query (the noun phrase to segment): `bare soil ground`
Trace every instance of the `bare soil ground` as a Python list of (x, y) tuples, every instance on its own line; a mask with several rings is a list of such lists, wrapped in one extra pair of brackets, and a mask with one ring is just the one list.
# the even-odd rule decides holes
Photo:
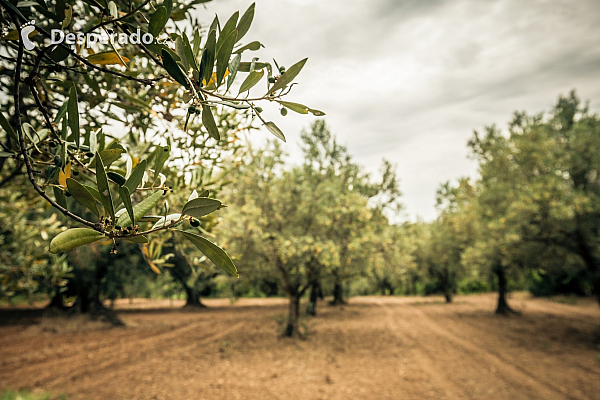
[(600, 399), (600, 347), (592, 343), (593, 333), (600, 322), (600, 309), (593, 300), (579, 300), (576, 306), (522, 296), (512, 296), (511, 305), (523, 313), (518, 316), (502, 317), (493, 315), (495, 296), (485, 295), (456, 297), (454, 304), (446, 305), (437, 297), (421, 298), (371, 297), (355, 298), (345, 307), (319, 306), (319, 316), (307, 321), (311, 332), (306, 340), (281, 339), (277, 335), (278, 321), (287, 309), (285, 299), (243, 299), (232, 305), (226, 300), (207, 300), (208, 309), (190, 312), (173, 308), (169, 301), (136, 301), (132, 306), (125, 300), (116, 305), (127, 327), (108, 329), (100, 323), (90, 323), (80, 318), (41, 318), (38, 311), (0, 311), (0, 389), (24, 388), (49, 390), (56, 394), (66, 393), (70, 399), (512, 399)]

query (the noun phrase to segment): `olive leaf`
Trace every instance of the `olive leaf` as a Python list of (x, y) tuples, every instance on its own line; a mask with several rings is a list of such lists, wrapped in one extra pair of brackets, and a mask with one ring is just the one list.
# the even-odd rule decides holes
[(74, 82), (71, 87), (69, 96), (68, 105), (68, 118), (69, 126), (71, 130), (75, 144), (79, 148), (79, 138), (80, 132), (79, 117), (78, 104), (77, 91)]
[(305, 58), (290, 67), (286, 72), (282, 74), (279, 78), (267, 93), (268, 94), (274, 93), (276, 91), (282, 89), (291, 83), (292, 83), (293, 79), (298, 75), (304, 66), (308, 59), (309, 58)]
[(243, 82), (239, 90), (239, 94), (249, 90), (253, 87), (261, 80), (264, 75), (264, 70), (260, 70), (260, 72), (256, 71), (252, 71)]
[(94, 230), (85, 228), (72, 228), (60, 233), (51, 240), (49, 247), (49, 251), (54, 254), (64, 252), (80, 246), (94, 242), (103, 238), (103, 234)]
[(95, 156), (96, 168), (96, 176), (98, 191), (101, 197), (101, 202), (103, 205), (105, 212), (112, 218), (113, 222), (115, 218), (114, 208), (110, 191), (108, 181), (107, 175), (102, 160), (102, 158), (97, 151)]
[(96, 201), (92, 194), (81, 184), (75, 180), (71, 178), (66, 178), (66, 184), (69, 191), (75, 200), (87, 208), (99, 218), (100, 214), (97, 206)]
[(156, 11), (151, 15), (148, 27), (148, 31), (154, 38), (158, 37), (160, 33), (166, 24), (168, 20), (168, 15), (169, 11), (165, 6), (161, 6), (156, 9)]
[(278, 128), (274, 122), (270, 121), (265, 123), (265, 127), (275, 136), (284, 142), (286, 142), (286, 139), (282, 131)]
[(185, 87), (189, 86), (186, 76), (170, 53), (165, 49), (163, 49), (161, 54), (163, 62), (164, 67), (172, 78), (179, 83)]
[(189, 202), (185, 204), (182, 210), (182, 214), (198, 218), (211, 213), (217, 210), (221, 207), (222, 203), (218, 200), (204, 197), (199, 197), (189, 201)]
[(255, 3), (252, 3), (242, 16), (237, 27), (238, 33), (238, 41), (244, 37), (248, 31), (252, 23), (254, 17), (255, 9)]
[(178, 231), (187, 239), (216, 265), (233, 276), (240, 278), (238, 272), (234, 264), (225, 251), (218, 246), (201, 236), (188, 232)]
[(208, 132), (210, 136), (216, 140), (220, 140), (220, 135), (216, 124), (210, 107), (206, 105), (202, 105), (202, 122)]
[[(157, 205), (160, 200), (162, 196), (162, 191), (157, 191), (143, 200), (139, 203), (134, 206), (133, 207), (134, 220), (139, 221), (143, 217), (153, 208)], [(124, 227), (132, 225), (132, 220), (128, 213), (124, 213), (119, 217), (117, 221), (117, 225)]]
[(199, 77), (201, 82), (209, 82), (211, 78), (214, 65), (216, 48), (216, 30), (211, 30), (208, 37), (201, 59), (199, 71)]

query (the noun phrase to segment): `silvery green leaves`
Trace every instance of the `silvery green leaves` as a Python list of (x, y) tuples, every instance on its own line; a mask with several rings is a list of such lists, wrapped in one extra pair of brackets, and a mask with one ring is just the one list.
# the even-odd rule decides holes
[(199, 197), (189, 201), (182, 209), (182, 214), (197, 218), (199, 218), (203, 216), (211, 213), (217, 210), (222, 207), (222, 203), (218, 200), (205, 197)]
[(94, 230), (86, 228), (73, 228), (62, 232), (52, 239), (50, 243), (49, 249), (51, 253), (55, 254), (67, 251), (80, 246), (95, 242), (103, 238), (103, 234)]
[(237, 269), (232, 261), (225, 251), (215, 244), (199, 235), (190, 232), (180, 231), (181, 236), (182, 235), (213, 262), (216, 265), (233, 276), (239, 277)]
[(189, 86), (186, 76), (173, 57), (166, 49), (163, 49), (161, 54), (163, 63), (165, 69), (173, 79), (185, 87)]
[(293, 65), (286, 71), (285, 71), (268, 91), (267, 94), (271, 94), (277, 91), (285, 88), (290, 85), (297, 75), (299, 74), (309, 58), (306, 58)]

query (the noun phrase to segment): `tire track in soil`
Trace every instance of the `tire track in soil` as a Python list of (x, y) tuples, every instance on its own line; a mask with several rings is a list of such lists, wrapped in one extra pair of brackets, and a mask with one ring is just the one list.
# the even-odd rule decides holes
[[(421, 346), (418, 346), (418, 340), (413, 336), (408, 334), (408, 330), (399, 328), (395, 320), (393, 311), (389, 304), (385, 304), (381, 299), (376, 299), (376, 304), (380, 306), (385, 311), (386, 315), (387, 324), (390, 328), (394, 336), (399, 339), (410, 349), (415, 350), (420, 347), (421, 353), (412, 358), (417, 364), (418, 368), (428, 375), (431, 380), (440, 393), (444, 393), (446, 399), (454, 399), (469, 398), (460, 387), (448, 379), (436, 365), (432, 356)], [(400, 335), (401, 331), (405, 335)]]
[(528, 388), (530, 392), (535, 393), (543, 399), (579, 399), (563, 393), (550, 382), (540, 382), (539, 378), (532, 375), (513, 364), (486, 349), (479, 346), (450, 332), (449, 330), (441, 327), (422, 311), (412, 305), (406, 308), (416, 316), (415, 320), (419, 322), (424, 328), (449, 342), (464, 349), (464, 353), (481, 360), (488, 365), (493, 365), (496, 370), (502, 374), (502, 378), (513, 385)]
[[(122, 376), (133, 376), (149, 366), (145, 365), (141, 369), (140, 364), (146, 364), (148, 358), (156, 360), (153, 354), (146, 354), (146, 355), (126, 364), (119, 361), (116, 362), (106, 368), (92, 370), (98, 375), (87, 384), (83, 383), (79, 388), (80, 394), (89, 393), (99, 393), (98, 388), (106, 387), (106, 383), (112, 381), (115, 377)], [(161, 348), (161, 350), (168, 353), (170, 357), (188, 353), (188, 351), (201, 345), (209, 343), (223, 338), (238, 330), (244, 326), (246, 322), (239, 322), (226, 329), (205, 337), (190, 344), (189, 337), (181, 338), (181, 341), (190, 345), (184, 347), (177, 342), (169, 342), (169, 348)], [(65, 381), (72, 381), (81, 378), (85, 374), (79, 374), (68, 377)], [(130, 350), (137, 353), (138, 349), (134, 347)], [(53, 386), (59, 382), (52, 382)], [(108, 373), (103, 372), (108, 369)], [(115, 367), (116, 363), (120, 366)]]
[[(115, 360), (114, 354), (124, 355), (130, 350), (132, 336), (136, 336), (135, 343), (135, 352), (143, 352), (153, 348), (154, 341), (167, 342), (172, 343), (174, 339), (189, 331), (198, 330), (200, 327), (205, 328), (202, 323), (209, 324), (203, 319), (197, 319), (186, 324), (186, 323), (149, 334), (143, 330), (133, 330), (129, 331), (127, 336), (129, 340), (115, 342), (111, 340), (111, 344), (94, 346), (94, 350), (90, 350), (86, 348), (70, 348), (69, 352), (77, 351), (76, 353), (68, 356), (55, 359), (51, 359), (44, 362), (37, 362), (21, 368), (21, 372), (31, 376), (36, 376), (36, 380), (32, 382), (33, 385), (40, 386), (44, 386), (52, 383), (56, 375), (55, 370), (60, 369), (64, 371), (63, 376), (67, 382), (77, 379), (77, 376), (88, 375), (111, 368), (124, 362), (120, 359)], [(100, 360), (91, 360), (84, 368), (80, 368), (72, 374), (67, 372), (72, 361), (79, 359), (90, 353), (96, 358), (103, 357), (107, 359), (103, 362)], [(98, 351), (103, 351), (99, 355)]]
[[(473, 334), (473, 331), (483, 331), (487, 328), (490, 328), (489, 321), (479, 319), (463, 318), (460, 319), (461, 323), (467, 327), (472, 332), (467, 334), (465, 330), (452, 325), (452, 318), (448, 318), (448, 314), (438, 316), (447, 321), (449, 323), (442, 328), (454, 336), (470, 342), (480, 348), (485, 348), (487, 352), (492, 354), (506, 363), (511, 363), (507, 358), (511, 355), (504, 355), (490, 349), (485, 341), (485, 336), (480, 334)], [(532, 372), (528, 369), (517, 364), (513, 364), (515, 368), (534, 379), (542, 382), (546, 385), (570, 399), (574, 399), (593, 400), (593, 398), (588, 397), (580, 391), (581, 395), (573, 396), (563, 390), (555, 384), (551, 377), (541, 375)], [(573, 365), (591, 375), (591, 377), (597, 376), (598, 371), (576, 359), (568, 361)], [(521, 338), (519, 334), (509, 334), (504, 334), (504, 338), (519, 342)], [(528, 308), (529, 312), (546, 312), (555, 311), (551, 308), (549, 309), (541, 308), (547, 311), (541, 311), (538, 309)], [(580, 319), (579, 316), (572, 316), (570, 315), (564, 316), (559, 313), (562, 318), (570, 318), (576, 320)], [(432, 318), (423, 314), (425, 318), (428, 318), (433, 323)], [(533, 331), (527, 335), (536, 335)], [(565, 353), (570, 350), (564, 349)], [(547, 367), (552, 369), (552, 366)]]

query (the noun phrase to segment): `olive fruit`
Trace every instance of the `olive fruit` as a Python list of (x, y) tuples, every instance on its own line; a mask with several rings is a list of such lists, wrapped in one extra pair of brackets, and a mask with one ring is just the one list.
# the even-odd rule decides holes
[(193, 227), (198, 227), (200, 225), (200, 221), (198, 219), (194, 218), (193, 218), (191, 219), (190, 220), (190, 225)]
[(196, 107), (193, 105), (191, 105), (188, 109), (188, 113), (192, 114), (196, 112)]
[(275, 78), (272, 76), (268, 78), (268, 82), (272, 84), (275, 83)]
[(59, 155), (55, 155), (54, 158), (54, 164), (58, 166), (59, 165), (61, 165), (62, 161), (61, 157)]
[(255, 110), (259, 113), (261, 113), (263, 111), (262, 107), (258, 106), (259, 107), (255, 107)]
[(200, 108), (196, 108), (195, 113), (196, 115), (200, 115), (201, 114), (201, 110)]
[(280, 111), (280, 112), (282, 116), (286, 116), (287, 114), (287, 110), (284, 106)]
[(71, 197), (72, 195), (67, 189), (65, 192), (65, 196), (67, 197)]
[(285, 68), (284, 66), (280, 66), (279, 69), (280, 74), (284, 74), (286, 69)]

